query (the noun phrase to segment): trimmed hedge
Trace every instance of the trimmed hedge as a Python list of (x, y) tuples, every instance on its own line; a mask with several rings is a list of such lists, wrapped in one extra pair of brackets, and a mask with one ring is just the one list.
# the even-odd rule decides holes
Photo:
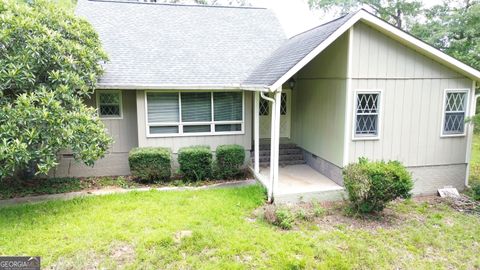
[(179, 170), (184, 176), (186, 180), (192, 181), (196, 181), (208, 179), (212, 176), (212, 152), (208, 146), (193, 146), (191, 147), (185, 147), (180, 149), (178, 155), (178, 162), (180, 166)]
[(216, 148), (216, 174), (218, 178), (227, 179), (231, 179), (237, 177), (241, 172), (241, 167), (243, 166), (245, 159), (245, 150), (243, 146), (237, 145), (221, 145)]
[(129, 156), (129, 164), (131, 172), (133, 176), (142, 180), (147, 181), (169, 180), (171, 176), (171, 151), (167, 148), (162, 148), (147, 147), (143, 148), (135, 148), (130, 151)]
[(358, 163), (350, 164), (343, 170), (344, 182), (349, 198), (353, 210), (362, 213), (366, 213), (382, 211), (385, 207), (387, 203), (398, 198), (408, 198), (413, 187), (413, 183), (411, 175), (401, 163), (397, 161), (392, 161), (386, 162), (382, 161), (376, 162), (371, 162), (364, 158), (360, 158)]

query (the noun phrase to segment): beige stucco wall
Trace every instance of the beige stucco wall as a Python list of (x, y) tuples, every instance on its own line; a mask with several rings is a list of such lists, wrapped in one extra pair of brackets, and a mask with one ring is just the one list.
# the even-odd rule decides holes
[[(93, 167), (87, 166), (80, 162), (75, 161), (72, 157), (64, 156), (62, 152), (59, 156), (59, 165), (48, 174), (53, 177), (76, 177), (97, 176), (126, 175), (130, 174), (128, 163), (128, 152), (134, 147), (138, 146), (137, 131), (137, 122), (136, 99), (136, 95), (134, 90), (124, 90), (122, 93), (122, 105), (123, 115), (122, 119), (101, 119), (105, 125), (108, 133), (114, 141), (107, 154), (104, 158), (97, 161)], [(91, 99), (86, 100), (86, 104), (96, 108), (96, 95), (93, 95)]]
[(343, 158), (346, 88), (346, 74), (348, 50), (348, 35), (344, 34), (335, 42), (300, 71), (296, 76), (297, 84), (292, 93), (292, 140), (302, 148), (338, 166), (342, 166)]
[[(466, 163), (467, 137), (441, 137), (444, 90), (448, 88), (456, 88), (471, 89), (472, 81), (458, 74), (391, 39), (383, 34), (362, 23), (354, 25), (353, 35), (352, 74), (352, 91), (359, 89), (369, 89), (382, 90), (380, 140), (356, 141), (350, 140), (349, 151), (349, 161), (353, 162), (362, 156), (377, 160), (381, 159), (388, 160), (392, 159), (401, 161), (407, 166), (424, 166)], [(353, 116), (353, 107), (349, 111)], [(349, 129), (349, 136), (353, 130)]]
[(245, 91), (244, 96), (245, 100), (244, 117), (244, 134), (230, 135), (217, 135), (195, 136), (170, 137), (150, 138), (146, 136), (145, 91), (137, 91), (136, 96), (136, 102), (138, 110), (137, 118), (138, 126), (138, 145), (141, 147), (155, 146), (153, 147), (170, 147), (173, 153), (177, 153), (180, 148), (183, 147), (197, 145), (209, 145), (214, 152), (217, 146), (225, 144), (238, 144), (243, 146), (247, 150), (251, 150), (252, 113), (252, 92)]

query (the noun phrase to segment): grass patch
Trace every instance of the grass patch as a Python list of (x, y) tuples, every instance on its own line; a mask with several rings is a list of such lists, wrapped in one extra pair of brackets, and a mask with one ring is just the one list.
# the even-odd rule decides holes
[(474, 184), (480, 185), (480, 134), (475, 134), (473, 138), (472, 149), (470, 164), (470, 168), (469, 183), (472, 185), (476, 185)]
[(333, 218), (331, 214), (323, 213), (313, 221), (307, 221), (287, 232), (259, 219), (252, 218), (252, 212), (264, 204), (265, 192), (259, 185), (238, 188), (174, 192), (139, 192), (73, 199), (69, 201), (53, 201), (32, 205), (22, 205), (0, 208), (0, 255), (41, 255), (43, 266), (79, 269), (90, 268), (163, 269), (167, 268), (180, 269), (299, 269), (402, 268), (407, 269), (480, 268), (480, 259), (477, 252), (480, 247), (480, 219), (476, 216), (461, 214), (441, 205), (410, 201), (396, 204), (389, 210), (406, 217), (395, 226), (379, 226), (370, 228), (352, 227), (348, 223), (334, 222), (330, 228), (322, 228), (321, 223)]

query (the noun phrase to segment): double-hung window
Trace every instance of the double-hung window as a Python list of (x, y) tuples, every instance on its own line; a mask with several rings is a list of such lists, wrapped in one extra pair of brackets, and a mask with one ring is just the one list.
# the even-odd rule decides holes
[(444, 106), (444, 110), (442, 130), (442, 136), (457, 136), (465, 134), (465, 121), (468, 96), (468, 90), (456, 90), (448, 89), (445, 91)]
[(379, 125), (380, 105), (381, 91), (361, 91), (357, 91), (355, 97), (355, 117), (354, 138), (359, 139), (375, 139), (379, 137)]
[(236, 134), (243, 133), (244, 120), (243, 117), (243, 93), (239, 91), (235, 92), (204, 92), (199, 91), (195, 92), (146, 92), (147, 126), (147, 134), (152, 137), (211, 134)]
[(97, 90), (97, 97), (96, 95), (98, 113), (101, 118), (113, 119), (117, 119), (122, 118), (122, 98), (121, 91), (115, 90)]

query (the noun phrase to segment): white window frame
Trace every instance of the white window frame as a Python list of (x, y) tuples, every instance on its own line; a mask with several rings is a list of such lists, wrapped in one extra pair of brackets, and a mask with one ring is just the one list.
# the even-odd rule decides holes
[[(383, 101), (382, 103), (383, 95), (383, 89), (356, 89), (353, 94), (353, 100), (354, 98), (352, 114), (353, 112), (352, 133), (352, 141), (371, 140), (379, 140), (381, 136), (382, 128), (382, 117)], [(357, 94), (378, 94), (379, 96), (378, 100), (377, 123), (377, 135), (370, 135), (366, 134), (364, 135), (360, 134), (356, 134), (357, 112), (358, 101)]]
[[(241, 135), (245, 134), (245, 93), (241, 90), (234, 90), (230, 91), (220, 90), (216, 91), (208, 90), (194, 90), (196, 91), (188, 90), (172, 91), (152, 90), (144, 92), (144, 100), (146, 136), (149, 138), (168, 137), (176, 137), (199, 136), (233, 135)], [(179, 122), (171, 122), (149, 123), (148, 120), (148, 105), (147, 94), (150, 93), (178, 93), (179, 97)], [(212, 120), (204, 122), (182, 122), (182, 112), (181, 93), (190, 93), (206, 92), (210, 93), (211, 99), (211, 112)], [(242, 92), (242, 120), (222, 121), (214, 121), (214, 104), (213, 93), (217, 92)], [(150, 126), (178, 126), (178, 133), (152, 134), (150, 132)], [(197, 125), (210, 125), (210, 132), (183, 133), (183, 126), (194, 126)], [(215, 132), (215, 125), (220, 124), (241, 124), (241, 131), (229, 131)]]
[[(112, 120), (119, 119), (123, 119), (123, 106), (122, 91), (120, 90), (97, 90), (96, 93), (96, 103), (97, 111), (99, 118), (104, 119)], [(110, 94), (114, 93), (118, 94), (119, 98), (119, 116), (102, 116), (100, 112), (100, 96), (102, 93), (106, 93)]]
[(446, 88), (448, 89), (444, 89), (443, 101), (442, 106), (442, 118), (440, 130), (440, 137), (442, 138), (457, 137), (462, 137), (466, 136), (466, 123), (464, 123), (464, 126), (463, 133), (459, 133), (445, 134), (444, 126), (446, 117), (446, 109), (447, 105), (446, 104), (447, 94), (450, 93), (464, 93), (466, 94), (465, 99), (465, 103), (464, 116), (465, 120), (469, 115), (469, 111), (470, 89), (466, 88), (460, 88), (456, 89), (450, 88)]

